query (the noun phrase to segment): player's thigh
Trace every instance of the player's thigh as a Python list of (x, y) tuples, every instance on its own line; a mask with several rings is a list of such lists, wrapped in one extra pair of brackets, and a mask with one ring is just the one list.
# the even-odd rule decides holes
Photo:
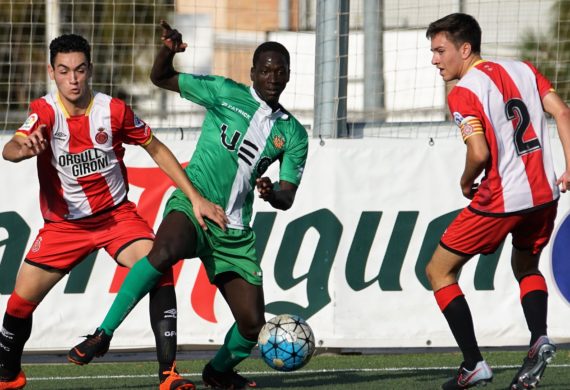
[(529, 251), (531, 255), (539, 254), (549, 241), (553, 231), (557, 212), (557, 203), (554, 203), (529, 213), (525, 214), (519, 216), (520, 220), (512, 232), (513, 239), (512, 242), (514, 247), (520, 251)]
[(457, 282), (457, 275), (460, 269), (468, 262), (471, 257), (470, 255), (459, 254), (451, 251), (439, 244), (426, 268), (426, 274), (434, 291), (446, 286)]
[(153, 245), (153, 241), (149, 239), (140, 239), (129, 244), (123, 249), (119, 253), (116, 258), (116, 261), (120, 264), (129, 268), (130, 268), (139, 260), (144, 257), (148, 255)]
[(520, 220), (520, 216), (494, 216), (478, 214), (466, 207), (451, 223), (443, 234), (440, 242), (441, 246), (456, 254), (463, 256), (473, 256), (479, 254), (489, 254), (494, 253), (504, 240), (509, 233), (514, 229)]
[(164, 270), (176, 263), (178, 260), (182, 259), (195, 257), (197, 248), (198, 233), (195, 225), (188, 215), (180, 211), (172, 211), (166, 215), (158, 228), (153, 246), (148, 256), (150, 263), (160, 270)]
[(36, 302), (41, 302), (43, 299), (49, 292), (66, 274), (64, 271), (53, 269), (44, 269), (35, 265), (29, 264), (24, 262), (18, 273), (14, 290), (19, 296), (29, 301)]
[(540, 272), (538, 267), (541, 253), (533, 253), (532, 250), (520, 250), (515, 247), (513, 247), (511, 259), (511, 264), (513, 272), (516, 279), (520, 281), (523, 277), (534, 274), (539, 274)]
[(154, 232), (145, 219), (139, 215), (135, 205), (131, 202), (125, 202), (117, 208), (108, 212), (97, 220), (89, 223), (95, 225), (93, 234), (97, 248), (104, 248), (119, 264), (130, 267), (140, 259), (148, 254), (152, 246), (152, 241), (154, 238)]

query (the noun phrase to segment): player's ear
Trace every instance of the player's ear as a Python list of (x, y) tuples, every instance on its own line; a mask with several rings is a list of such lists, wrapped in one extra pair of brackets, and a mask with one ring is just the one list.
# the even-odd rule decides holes
[(250, 70), (250, 80), (253, 81), (254, 81), (255, 68), (253, 65)]
[(47, 70), (50, 78), (52, 80), (54, 80), (54, 70), (52, 66), (50, 65), (52, 64), (48, 64), (47, 66)]
[(468, 42), (464, 42), (461, 46), (461, 53), (463, 58), (466, 59), (472, 54), (472, 47), (470, 43)]

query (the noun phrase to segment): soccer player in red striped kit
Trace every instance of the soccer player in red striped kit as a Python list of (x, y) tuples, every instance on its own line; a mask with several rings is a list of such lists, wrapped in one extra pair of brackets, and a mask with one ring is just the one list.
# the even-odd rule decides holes
[[(555, 354), (556, 347), (547, 335), (547, 288), (545, 280), (538, 268), (541, 251), (549, 241), (555, 221), (560, 186), (563, 193), (570, 185), (570, 109), (555, 92), (550, 82), (530, 63), (509, 60), (485, 61), (480, 56), (481, 30), (474, 17), (461, 13), (454, 13), (429, 24), (426, 35), (431, 41), (432, 61), (445, 81), (459, 80), (447, 97), (450, 111), (460, 131), (467, 148), (465, 167), (460, 182), (462, 194), (472, 201), (448, 227), (426, 268), (426, 272), (440, 307), (463, 354), (464, 360), (455, 377), (443, 384), (442, 389), (463, 389), (491, 382), (494, 374), (481, 355), (476, 339), (470, 310), (458, 282), (458, 271), (473, 255), (493, 253), (508, 234), (512, 234), (512, 267), (514, 275), (520, 286), (521, 303), (530, 333), (530, 348), (520, 369), (509, 386), (512, 390), (533, 388), (537, 385), (548, 363)], [(565, 172), (557, 179), (555, 175), (545, 112), (553, 115), (566, 158)], [(483, 172), (483, 177), (477, 186), (476, 181)]]
[[(33, 312), (54, 285), (91, 252), (103, 248), (122, 266), (132, 267), (137, 260), (147, 254), (151, 248), (154, 234), (147, 222), (137, 213), (136, 205), (127, 199), (128, 183), (123, 158), (125, 151), (123, 144), (141, 145), (159, 166), (185, 194), (197, 202), (201, 224), (206, 216), (223, 227), (226, 221), (222, 209), (199, 196), (171, 151), (154, 136), (149, 126), (137, 117), (124, 101), (91, 90), (89, 83), (92, 73), (89, 43), (80, 35), (66, 34), (53, 40), (50, 45), (50, 64), (47, 71), (57, 87), (57, 92), (48, 94), (30, 103), (30, 115), (3, 149), (3, 159), (14, 162), (36, 157), (40, 190), (40, 207), (45, 224), (38, 234), (18, 274), (15, 288), (8, 301), (0, 335), (0, 390), (24, 388), (27, 381), (20, 365), (23, 348), (31, 333)], [(171, 269), (156, 285), (150, 295), (150, 318), (156, 341), (161, 390), (194, 389), (193, 383), (179, 375), (175, 368), (176, 346), (176, 300)]]

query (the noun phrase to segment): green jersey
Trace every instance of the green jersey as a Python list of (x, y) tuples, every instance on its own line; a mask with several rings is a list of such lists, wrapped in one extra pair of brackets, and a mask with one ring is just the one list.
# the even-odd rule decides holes
[(251, 220), (255, 183), (272, 163), (279, 159), (280, 165), (280, 179), (299, 186), (308, 152), (308, 138), (306, 130), (293, 116), (282, 108), (274, 112), (257, 94), (253, 88), (219, 76), (201, 76), (189, 74), (179, 74), (179, 87), (181, 96), (206, 108), (207, 110), (196, 149), (185, 171), (193, 184), (204, 197), (224, 208), (229, 221), (228, 227), (238, 229), (248, 228)]

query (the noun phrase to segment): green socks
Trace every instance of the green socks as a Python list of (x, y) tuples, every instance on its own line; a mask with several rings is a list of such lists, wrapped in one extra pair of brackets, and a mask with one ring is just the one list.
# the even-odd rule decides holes
[(224, 345), (220, 348), (211, 362), (214, 369), (221, 372), (225, 372), (229, 371), (250, 355), (251, 351), (257, 342), (246, 339), (240, 334), (237, 327), (237, 323), (235, 323), (228, 332), (225, 338)]
[(162, 274), (150, 264), (147, 257), (144, 257), (135, 264), (128, 273), (115, 299), (102, 324), (98, 329), (104, 330), (107, 335), (112, 336), (114, 332), (138, 302), (155, 286)]

